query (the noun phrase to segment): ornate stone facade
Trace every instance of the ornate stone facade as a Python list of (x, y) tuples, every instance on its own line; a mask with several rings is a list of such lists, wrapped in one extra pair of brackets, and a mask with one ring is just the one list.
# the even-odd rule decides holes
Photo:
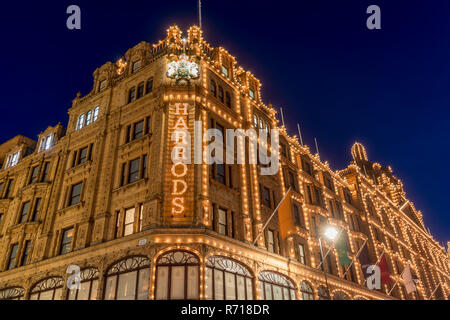
[[(187, 30), (187, 41), (183, 42), (180, 28), (171, 26), (165, 39), (154, 45), (144, 42), (127, 51), (118, 63), (107, 63), (94, 72), (93, 90), (86, 96), (77, 95), (70, 110), (67, 130), (61, 124), (48, 128), (39, 135), (37, 142), (19, 135), (0, 146), (0, 281), (0, 299), (66, 299), (70, 297), (66, 285), (68, 265), (76, 265), (87, 272), (82, 279), (92, 284), (87, 299), (104, 299), (107, 291), (117, 298), (117, 292), (109, 291), (107, 278), (122, 271), (111, 266), (123, 260), (123, 268), (127, 268), (127, 258), (140, 256), (139, 261), (129, 260), (130, 270), (149, 270), (148, 274), (140, 271), (139, 293), (135, 297), (154, 299), (174, 297), (176, 293), (157, 287), (165, 270), (170, 270), (170, 261), (179, 266), (187, 266), (185, 277), (197, 277), (199, 282), (185, 280), (186, 298), (219, 299), (217, 276), (223, 272), (225, 298), (324, 298), (325, 276), (318, 268), (320, 259), (317, 226), (324, 219), (345, 229), (349, 236), (350, 259), (354, 257), (366, 240), (373, 262), (384, 252), (394, 281), (399, 280), (395, 288), (384, 286), (380, 291), (367, 289), (358, 259), (344, 278), (333, 244), (325, 243), (325, 249), (331, 248), (330, 258), (325, 260), (332, 297), (338, 299), (450, 299), (450, 272), (446, 250), (426, 231), (421, 214), (406, 197), (401, 181), (392, 174), (392, 170), (370, 161), (363, 146), (357, 142), (352, 149), (353, 162), (345, 169), (336, 172), (278, 124), (274, 108), (261, 101), (259, 80), (237, 64), (236, 59), (223, 48), (213, 48), (205, 42), (198, 27)], [(220, 167), (203, 164), (174, 168), (171, 158), (173, 146), (171, 134), (177, 125), (184, 124), (194, 137), (194, 121), (202, 121), (204, 131), (208, 128), (281, 128), (280, 169), (276, 176), (259, 176), (260, 165), (227, 165)], [(278, 236), (278, 220), (276, 215), (255, 247), (252, 243), (289, 186), (294, 188), (293, 199), (299, 206), (301, 214), (295, 234), (285, 241)], [(407, 294), (399, 275), (408, 263), (419, 280), (416, 293)], [(184, 263), (180, 255), (169, 258), (164, 255), (176, 251), (185, 252), (191, 261)], [(236, 294), (231, 292), (225, 279), (236, 279)], [(184, 53), (192, 60), (175, 63)], [(175, 288), (175, 282), (169, 282), (169, 287)]]

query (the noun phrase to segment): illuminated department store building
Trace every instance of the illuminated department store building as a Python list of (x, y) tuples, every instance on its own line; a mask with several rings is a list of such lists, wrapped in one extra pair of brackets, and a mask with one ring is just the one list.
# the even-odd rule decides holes
[[(154, 45), (142, 41), (115, 63), (109, 62), (94, 71), (93, 90), (84, 97), (79, 93), (68, 111), (69, 119), (66, 129), (60, 124), (46, 128), (35, 141), (20, 135), (0, 145), (0, 299), (329, 299), (412, 299), (450, 299), (450, 275), (447, 252), (429, 233), (423, 223), (422, 215), (406, 197), (401, 181), (392, 174), (391, 168), (369, 161), (363, 146), (356, 142), (351, 151), (354, 161), (343, 171), (334, 171), (278, 124), (274, 108), (261, 101), (259, 80), (237, 64), (236, 59), (223, 48), (213, 48), (203, 40), (200, 29), (192, 26), (187, 32), (187, 41), (182, 41), (182, 31), (174, 25), (168, 29), (167, 38)], [(173, 168), (171, 135), (178, 120), (185, 122), (193, 136), (194, 121), (201, 121), (205, 129), (257, 128), (280, 129), (280, 171), (274, 176), (260, 176), (260, 165), (187, 165), (182, 171)], [(325, 250), (332, 249), (324, 262), (331, 294), (327, 294), (324, 272), (319, 268), (320, 258), (318, 226), (323, 219), (348, 231), (351, 259), (366, 239), (371, 257), (374, 263), (384, 250), (392, 277), (397, 280), (407, 263), (419, 280), (416, 293), (407, 294), (401, 279), (390, 295), (391, 285), (375, 290), (367, 289), (358, 259), (344, 278), (333, 243), (324, 242)], [(293, 188), (292, 199), (297, 230), (286, 240), (281, 239), (276, 214), (255, 246), (253, 241), (289, 187)], [(70, 264), (81, 268), (81, 290), (68, 290), (66, 284)], [(176, 188), (174, 180), (182, 180)], [(183, 61), (183, 51), (189, 59)]]

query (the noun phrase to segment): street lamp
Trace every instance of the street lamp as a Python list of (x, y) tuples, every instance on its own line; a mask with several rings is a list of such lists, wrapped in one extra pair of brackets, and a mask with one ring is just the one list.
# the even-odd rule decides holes
[[(339, 233), (339, 232), (336, 227), (329, 225), (327, 225), (323, 233), (324, 236), (331, 241), (335, 240)], [(324, 259), (322, 243), (322, 235), (320, 235), (319, 238), (319, 242), (321, 258), (321, 265), (325, 265)], [(324, 266), (323, 269), (325, 277), (326, 284), (328, 296), (331, 300), (329, 285), (328, 284), (326, 268)]]

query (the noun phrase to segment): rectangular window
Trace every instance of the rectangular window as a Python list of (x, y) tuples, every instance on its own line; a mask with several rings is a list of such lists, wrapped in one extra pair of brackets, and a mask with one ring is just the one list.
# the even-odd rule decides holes
[(12, 188), (14, 180), (12, 179), (8, 181), (7, 188), (5, 194), (5, 198), (9, 198), (10, 196), (10, 195)]
[(267, 232), (268, 236), (268, 248), (269, 252), (275, 253), (275, 249), (274, 232), (272, 230), (268, 230)]
[(135, 140), (143, 136), (144, 132), (144, 120), (142, 120), (134, 124), (133, 129), (133, 140)]
[(139, 179), (140, 160), (140, 158), (138, 158), (136, 159), (131, 161), (129, 165), (128, 182), (128, 183), (132, 183), (138, 181)]
[(33, 184), (37, 182), (39, 170), (39, 166), (36, 166), (32, 168), (31, 172), (30, 181), (29, 179), (29, 184)]
[(146, 117), (145, 122), (145, 134), (146, 134), (150, 133), (151, 125), (151, 117)]
[(335, 218), (335, 213), (333, 205), (333, 201), (331, 200), (328, 201), (329, 205), (330, 211), (332, 217)]
[(4, 183), (2, 183), (4, 182), (0, 183), (0, 200), (2, 197), (2, 195), (4, 187)]
[(132, 72), (134, 73), (138, 71), (141, 67), (141, 60), (137, 60), (139, 61), (134, 62), (132, 66)]
[(36, 199), (32, 215), (30, 221), (34, 222), (37, 221), (38, 215), (39, 215), (39, 211), (41, 203), (41, 198), (36, 198)]
[(25, 246), (24, 247), (21, 261), (20, 265), (23, 266), (27, 265), (28, 263), (29, 257), (29, 253), (31, 245), (31, 240), (30, 242), (29, 240), (25, 242)]
[(50, 166), (50, 162), (45, 162), (43, 171), (42, 176), (40, 181), (42, 182), (46, 182), (46, 179), (47, 181)]
[(303, 170), (311, 176), (312, 176), (312, 170), (311, 166), (309, 162), (303, 159), (302, 158)]
[(101, 91), (105, 89), (107, 84), (107, 81), (106, 80), (102, 80), (100, 83), (99, 87), (99, 91)]
[(255, 94), (253, 89), (249, 89), (249, 94), (250, 98), (255, 99)]
[(124, 233), (124, 236), (126, 236), (130, 235), (134, 233), (134, 229), (135, 213), (135, 208), (130, 208), (125, 211)]
[(71, 246), (74, 232), (74, 228), (70, 228), (63, 231), (63, 233), (61, 241), (60, 251), (60, 255), (65, 254), (71, 251)]
[(271, 206), (270, 195), (270, 191), (267, 187), (263, 187), (263, 203), (265, 206), (270, 208)]
[(323, 202), (322, 203), (321, 193), (320, 189), (316, 187), (314, 187), (315, 199), (314, 205), (315, 204), (319, 206), (321, 206)]
[(88, 158), (88, 147), (85, 147), (80, 150), (79, 158), (77, 163), (78, 165), (82, 164), (86, 162)]
[(222, 66), (222, 74), (226, 77), (228, 78), (229, 76), (229, 72), (227, 67), (226, 66)]
[(225, 171), (225, 165), (223, 164), (218, 164), (216, 165), (217, 169), (217, 178), (216, 180), (221, 183), (225, 185), (226, 184)]
[(11, 250), (8, 262), (8, 270), (10, 270), (14, 268), (15, 266), (18, 249), (19, 245), (17, 244), (15, 244), (11, 246)]
[(121, 220), (120, 222), (121, 216), (121, 215), (120, 211), (117, 211), (116, 214), (116, 222), (115, 237), (118, 238), (120, 237), (120, 226)]
[(138, 229), (140, 233), (143, 229), (143, 204), (141, 204), (139, 208), (139, 227)]
[(124, 186), (125, 185), (126, 173), (126, 163), (124, 163), (123, 165), (122, 163), (121, 178), (120, 186)]
[(299, 244), (299, 259), (300, 263), (304, 265), (306, 264), (305, 253), (304, 246), (303, 244)]
[(129, 90), (128, 103), (130, 103), (134, 101), (136, 97), (136, 87), (134, 87)]
[(137, 99), (139, 99), (143, 97), (144, 95), (145, 83), (143, 82), (138, 85), (137, 94)]
[(295, 180), (294, 174), (290, 171), (288, 171), (289, 179), (289, 184), (292, 189), (292, 190), (297, 191)]
[(226, 106), (230, 108), (232, 107), (231, 100), (231, 96), (229, 92), (227, 91), (225, 95), (225, 100)]
[(218, 227), (218, 233), (225, 235), (227, 235), (227, 212), (224, 210), (220, 208), (218, 210), (218, 224), (217, 229)]
[(146, 175), (147, 167), (147, 162), (148, 158), (147, 155), (145, 155), (141, 158), (143, 159), (142, 163), (141, 178), (142, 179), (146, 178), (147, 174)]
[(297, 226), (301, 226), (301, 220), (299, 211), (298, 206), (294, 204), (293, 207), (293, 209), (294, 221)]
[(71, 187), (71, 191), (69, 201), (69, 206), (75, 205), (80, 203), (81, 201), (81, 195), (82, 187), (83, 183), (80, 183), (76, 184)]
[(19, 222), (20, 223), (25, 223), (27, 221), (27, 217), (29, 212), (30, 204), (30, 202), (28, 201), (22, 205), (21, 216)]
[(223, 104), (224, 100), (224, 91), (222, 87), (220, 86), (219, 85), (218, 94), (218, 98)]
[(151, 93), (153, 89), (153, 77), (152, 77), (148, 79), (146, 85), (146, 94)]
[(211, 80), (210, 85), (210, 90), (211, 94), (215, 97), (217, 96), (217, 89), (216, 84), (214, 80)]

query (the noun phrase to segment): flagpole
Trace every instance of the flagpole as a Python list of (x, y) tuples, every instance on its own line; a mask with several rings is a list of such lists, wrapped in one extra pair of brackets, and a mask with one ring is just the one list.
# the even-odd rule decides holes
[[(327, 257), (330, 252), (331, 252), (332, 248), (330, 247), (327, 252), (323, 258), (321, 262), (317, 268), (318, 269), (320, 268), (323, 263), (325, 258)], [(342, 228), (340, 228), (340, 230), (337, 236), (336, 237), (334, 242), (338, 239), (344, 229)]]
[(300, 142), (302, 146), (304, 145), (303, 142), (301, 131), (300, 126), (297, 122), (297, 124), (299, 135)]
[(437, 287), (435, 289), (431, 294), (429, 298), (426, 300), (431, 300), (431, 299), (441, 284), (442, 283), (438, 283)]
[(399, 281), (399, 280), (398, 278), (394, 285), (388, 293), (388, 295), (390, 295), (394, 288), (395, 288)]
[(199, 27), (201, 31), (202, 28), (202, 7), (201, 0), (198, 0), (198, 6), (199, 22)]
[(291, 189), (291, 187), (290, 186), (288, 190), (286, 193), (283, 198), (279, 203), (267, 221), (263, 228), (260, 232), (255, 239), (253, 243), (254, 246), (261, 235), (262, 235), (265, 229), (266, 228), (273, 217), (275, 213), (276, 213), (283, 202), (288, 195)]
[(354, 259), (352, 259), (352, 261), (343, 275), (344, 279), (345, 277), (345, 276), (352, 266), (357, 258), (361, 254), (362, 250), (366, 244), (367, 242), (367, 238), (357, 253), (354, 257)]
[(280, 110), (282, 121), (283, 126), (285, 127), (284, 115), (283, 114), (283, 110), (280, 106)]

